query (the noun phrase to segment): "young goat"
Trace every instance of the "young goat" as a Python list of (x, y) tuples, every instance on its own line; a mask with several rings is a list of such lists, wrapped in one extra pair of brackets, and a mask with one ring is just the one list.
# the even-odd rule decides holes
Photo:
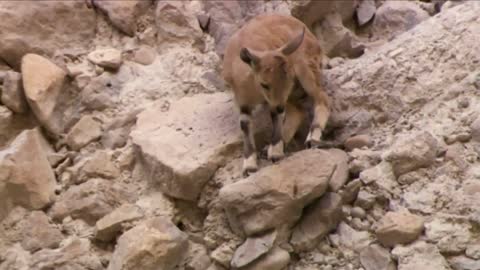
[(251, 124), (252, 111), (255, 106), (266, 102), (269, 106), (273, 127), (273, 131), (271, 143), (268, 148), (268, 159), (275, 162), (284, 156), (284, 148), (293, 137), (306, 117), (306, 110), (292, 98), (295, 86), (298, 82), (313, 102), (313, 118), (306, 141), (307, 147), (311, 147), (320, 143), (321, 137), (330, 113), (328, 96), (322, 88), (321, 75), (322, 51), (315, 36), (310, 32), (302, 22), (290, 16), (268, 14), (255, 17), (235, 33), (229, 40), (225, 53), (223, 65), (223, 76), (226, 82), (232, 87), (237, 105), (240, 110), (240, 125), (244, 139), (244, 157), (243, 172), (245, 176), (257, 170), (257, 152)]

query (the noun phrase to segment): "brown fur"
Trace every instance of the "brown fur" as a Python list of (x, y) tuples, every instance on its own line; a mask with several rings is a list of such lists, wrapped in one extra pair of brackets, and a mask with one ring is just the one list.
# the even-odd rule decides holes
[[(267, 103), (272, 111), (272, 117), (280, 107), (285, 109), (285, 118), (282, 129), (283, 142), (287, 143), (290, 141), (306, 115), (297, 105), (288, 100), (297, 79), (305, 91), (312, 99), (314, 104), (314, 117), (311, 130), (320, 128), (314, 132), (310, 132), (318, 138), (309, 136), (309, 140), (316, 142), (320, 139), (318, 135), (324, 129), (329, 116), (329, 102), (328, 97), (322, 88), (321, 75), (322, 51), (315, 36), (310, 32), (302, 22), (290, 16), (268, 14), (255, 17), (234, 34), (229, 41), (226, 48), (223, 65), (223, 76), (226, 82), (232, 87), (237, 104), (240, 108), (245, 107), (252, 108), (258, 104)], [(282, 54), (282, 50), (289, 44), (295, 43), (294, 40), (301, 40), (300, 46), (289, 55)], [(239, 56), (246, 51), (255, 60), (248, 63)], [(306, 28), (303, 39), (299, 39), (303, 30)], [(245, 139), (248, 144), (248, 138)]]

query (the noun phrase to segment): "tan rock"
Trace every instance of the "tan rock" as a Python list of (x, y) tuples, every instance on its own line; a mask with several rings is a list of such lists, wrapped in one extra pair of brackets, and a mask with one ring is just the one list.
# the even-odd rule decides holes
[(338, 224), (342, 219), (342, 199), (337, 193), (327, 193), (312, 205), (306, 208), (300, 221), (294, 228), (290, 242), (294, 248), (296, 252), (301, 252), (311, 250), (329, 233), (336, 228)]
[(248, 237), (243, 244), (238, 247), (234, 254), (230, 265), (234, 268), (240, 268), (249, 264), (268, 252), (272, 248), (277, 235), (277, 231), (273, 231), (265, 234), (251, 237)]
[(31, 252), (34, 252), (41, 249), (46, 248), (54, 249), (59, 247), (60, 242), (63, 240), (63, 236), (60, 230), (54, 225), (50, 223), (49, 219), (44, 212), (40, 211), (33, 211), (22, 223), (22, 240), (21, 244), (24, 249)]
[(130, 193), (123, 184), (113, 183), (107, 180), (97, 179), (91, 179), (91, 180), (76, 186), (71, 187), (60, 195), (50, 211), (51, 216), (56, 220), (60, 221), (66, 217), (69, 216), (82, 219), (91, 225), (94, 225), (96, 221), (113, 211), (117, 206), (130, 201)]
[(138, 0), (119, 1), (113, 0), (101, 0), (97, 1), (94, 1), (94, 5), (102, 11), (106, 13), (113, 25), (126, 34), (130, 36), (134, 36), (137, 29), (137, 22), (139, 17), (145, 13), (152, 4), (150, 1)]
[(160, 217), (148, 220), (125, 232), (119, 239), (108, 268), (108, 270), (132, 270), (136, 269), (151, 270), (161, 269), (164, 270), (172, 270), (179, 264), (186, 253), (188, 248), (188, 238), (186, 234), (181, 231), (172, 223), (168, 220)]
[(376, 11), (376, 4), (374, 0), (362, 0), (356, 9), (356, 15), (357, 21), (360, 26), (362, 26), (369, 22), (375, 15)]
[(435, 160), (438, 146), (437, 141), (429, 132), (425, 131), (423, 132), (419, 132), (404, 136), (398, 137), (392, 146), (390, 150), (384, 157), (384, 159), (392, 164), (394, 172), (396, 176), (412, 171), (416, 169), (432, 165)]
[(108, 179), (113, 179), (119, 176), (120, 172), (111, 159), (112, 157), (105, 151), (98, 151), (88, 160), (87, 160), (81, 170), (81, 174), (84, 174), (84, 178), (93, 178), (98, 177)]
[(101, 124), (97, 121), (91, 116), (87, 115), (82, 117), (71, 129), (66, 137), (66, 141), (70, 148), (77, 151), (89, 143), (95, 140), (100, 138), (102, 134)]
[(362, 135), (358, 135), (351, 137), (346, 140), (344, 144), (347, 151), (351, 151), (356, 148), (361, 148), (365, 146), (371, 146), (372, 143), (371, 138), (369, 135), (364, 134)]
[[(2, 42), (0, 45), (0, 58), (17, 70), (20, 68), (20, 63), (22, 58), (25, 54), (33, 52), (50, 57), (58, 50), (69, 49), (84, 49), (89, 47), (96, 34), (96, 15), (95, 10), (87, 7), (86, 1), (24, 1), (20, 2), (16, 1), (0, 1), (0, 17), (4, 19), (0, 31), (0, 39)], [(42, 69), (35, 72), (41, 73)]]
[(139, 206), (128, 204), (124, 204), (109, 214), (98, 220), (95, 226), (96, 228), (96, 233), (95, 237), (100, 240), (108, 242), (115, 238), (119, 234), (121, 233), (123, 229), (122, 225), (125, 223), (137, 220), (143, 217), (143, 213)]
[(411, 214), (407, 211), (403, 211), (401, 212), (388, 212), (379, 222), (376, 232), (377, 237), (381, 244), (388, 247), (392, 247), (398, 244), (407, 244), (412, 242), (417, 239), (422, 232), (424, 228), (424, 219), (420, 216), (415, 215)]
[(145, 65), (149, 65), (153, 63), (154, 62), (157, 55), (157, 52), (152, 48), (148, 46), (142, 46), (137, 50), (135, 51), (133, 60), (138, 63)]
[(0, 219), (4, 218), (1, 215), (3, 211), (8, 211), (14, 205), (19, 205), (29, 209), (40, 209), (52, 203), (54, 198), (55, 181), (55, 177), (41, 144), (41, 135), (36, 128), (35, 130), (25, 130), (6, 148), (0, 151), (0, 195), (0, 203), (2, 210), (0, 213)]
[(329, 189), (334, 192), (336, 192), (342, 188), (348, 180), (349, 176), (349, 172), (348, 163), (349, 159), (347, 154), (343, 151), (338, 149), (329, 149), (330, 158), (335, 161), (336, 165), (335, 171), (329, 183)]
[(104, 68), (117, 69), (120, 67), (123, 62), (122, 56), (122, 52), (120, 50), (113, 48), (107, 48), (105, 49), (99, 49), (88, 54), (87, 59), (88, 57), (88, 60), (97, 65)]
[(435, 270), (451, 270), (451, 268), (445, 259), (438, 250), (435, 245), (420, 241), (415, 242), (405, 246), (401, 245), (396, 246), (392, 251), (393, 257), (397, 260), (398, 264), (398, 270), (410, 270), (414, 269)]
[(238, 270), (254, 270), (258, 269), (267, 270), (281, 270), (285, 268), (289, 264), (290, 260), (290, 254), (286, 251), (278, 247), (276, 247), (273, 249), (263, 257), (259, 259), (251, 264)]
[(22, 59), (22, 67), (21, 65), (23, 85), (27, 101), (38, 120), (50, 131), (56, 133), (60, 132), (62, 127), (59, 126), (59, 123), (53, 120), (53, 116), (54, 110), (58, 102), (58, 98), (62, 90), (66, 74), (63, 70), (46, 58), (35, 54), (27, 54)]
[(186, 97), (172, 103), (168, 112), (162, 112), (161, 103), (154, 104), (151, 108), (139, 114), (136, 126), (131, 133), (133, 143), (139, 147), (147, 169), (145, 174), (151, 177), (152, 181), (158, 182), (162, 191), (166, 194), (173, 197), (186, 200), (196, 200), (204, 185), (211, 177), (217, 168), (225, 162), (226, 158), (236, 150), (240, 149), (242, 142), (238, 125), (238, 115), (234, 108), (232, 98), (229, 94), (219, 93), (217, 94), (200, 94), (193, 97)]
[(29, 270), (54, 269), (80, 269), (103, 270), (104, 268), (99, 257), (95, 253), (91, 253), (92, 245), (89, 240), (75, 237), (71, 237), (63, 241), (60, 248), (56, 249), (43, 249), (33, 254), (29, 263)]
[(392, 259), (389, 251), (379, 245), (371, 245), (366, 248), (360, 252), (360, 261), (365, 270), (396, 270), (396, 265)]
[(303, 207), (322, 195), (326, 190), (336, 166), (335, 162), (330, 157), (330, 153), (322, 150), (307, 150), (295, 153), (278, 164), (266, 167), (247, 178), (226, 186), (220, 190), (220, 200), (227, 213), (230, 224), (235, 231), (251, 235), (297, 221), (300, 216)]
[(29, 109), (23, 89), (22, 78), (21, 74), (13, 71), (9, 71), (5, 73), (3, 84), (3, 88), (1, 92), (1, 102), (11, 110), (17, 113), (25, 113)]

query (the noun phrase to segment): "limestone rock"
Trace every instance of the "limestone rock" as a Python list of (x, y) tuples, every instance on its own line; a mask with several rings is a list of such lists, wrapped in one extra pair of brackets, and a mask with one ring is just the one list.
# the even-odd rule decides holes
[(299, 252), (310, 250), (318, 244), (320, 240), (337, 227), (338, 223), (342, 220), (342, 197), (334, 193), (327, 193), (312, 205), (306, 208), (300, 221), (294, 228), (290, 242), (296, 251)]
[(41, 209), (54, 201), (55, 177), (42, 146), (42, 137), (37, 128), (33, 130), (25, 130), (6, 148), (0, 151), (0, 195), (0, 199), (0, 221), (12, 206), (19, 205), (29, 209)]
[(247, 178), (226, 186), (221, 189), (219, 194), (220, 200), (227, 213), (230, 224), (235, 231), (251, 235), (275, 228), (281, 225), (293, 223), (300, 217), (302, 208), (320, 196), (325, 192), (336, 167), (335, 163), (330, 157), (329, 152), (321, 150), (305, 150), (294, 154), (281, 162), (265, 168)]
[(436, 246), (422, 241), (417, 241), (407, 246), (399, 245), (392, 250), (392, 254), (398, 262), (398, 270), (424, 269), (425, 270), (451, 270), (445, 258), (441, 255)]
[(137, 123), (131, 134), (134, 144), (138, 146), (147, 169), (146, 175), (151, 175), (153, 181), (158, 182), (162, 191), (171, 197), (187, 200), (195, 200), (198, 196), (205, 183), (209, 180), (215, 171), (233, 151), (240, 148), (242, 142), (238, 125), (238, 115), (234, 109), (234, 104), (230, 95), (222, 93), (216, 94), (200, 94), (193, 97), (186, 97), (172, 103), (168, 112), (162, 112), (160, 102), (138, 115)]
[(348, 165), (348, 155), (344, 151), (337, 149), (329, 149), (328, 152), (330, 154), (330, 158), (336, 162), (336, 166), (335, 171), (329, 183), (329, 189), (334, 192), (336, 192), (345, 185), (347, 181), (349, 176)]
[(359, 252), (363, 250), (371, 244), (373, 240), (369, 233), (365, 231), (358, 231), (354, 229), (344, 222), (341, 222), (338, 227), (335, 235), (330, 235), (330, 241), (337, 242), (339, 246), (345, 247), (355, 251)]
[(186, 234), (181, 231), (172, 223), (167, 219), (158, 217), (148, 220), (125, 232), (119, 239), (108, 268), (108, 270), (132, 270), (136, 269), (153, 270), (159, 269), (172, 270), (180, 263), (188, 248), (188, 238)]
[(474, 229), (468, 220), (457, 218), (454, 216), (444, 215), (446, 216), (439, 215), (434, 218), (425, 224), (425, 234), (429, 242), (436, 244), (440, 252), (453, 254), (454, 253), (460, 253), (466, 250), (469, 243), (473, 237), (471, 231)]
[(229, 267), (231, 262), (234, 255), (234, 247), (229, 242), (225, 242), (216, 248), (216, 249), (211, 252), (210, 257), (216, 262), (226, 268), (228, 268)]
[(423, 132), (415, 133), (411, 135), (398, 138), (394, 143), (390, 151), (386, 154), (385, 159), (391, 163), (393, 167), (394, 173), (398, 176), (416, 169), (432, 165), (435, 160), (438, 142), (429, 132), (425, 131)]
[(58, 248), (59, 244), (63, 240), (63, 236), (59, 229), (55, 225), (51, 224), (47, 216), (43, 212), (39, 211), (34, 211), (30, 213), (30, 214), (22, 224), (23, 235), (22, 236), (23, 239), (21, 244), (24, 249), (28, 251), (33, 252), (45, 248)]
[(396, 265), (392, 259), (389, 251), (379, 245), (371, 245), (366, 248), (360, 252), (360, 261), (365, 270), (396, 270)]
[[(0, 58), (17, 70), (20, 68), (20, 62), (23, 56), (28, 53), (33, 52), (48, 56), (53, 56), (54, 52), (61, 49), (83, 49), (89, 47), (96, 33), (96, 15), (94, 10), (87, 7), (85, 1), (24, 1), (20, 2), (16, 1), (0, 1), (0, 16), (3, 20), (2, 28), (0, 30), (0, 40), (2, 40), (0, 47)], [(34, 71), (42, 74), (42, 69), (38, 69)]]
[(422, 232), (424, 228), (424, 220), (422, 217), (412, 214), (407, 211), (400, 212), (388, 212), (380, 221), (376, 233), (378, 239), (383, 246), (392, 247), (398, 244), (406, 244), (410, 243), (416, 239)]
[(1, 102), (11, 110), (16, 113), (24, 113), (28, 110), (28, 106), (24, 92), (23, 87), (22, 78), (21, 74), (13, 71), (9, 71), (5, 73), (3, 84), (3, 89), (1, 92)]
[[(162, 46), (166, 46), (185, 42), (191, 45), (199, 42), (202, 36), (202, 31), (194, 14), (196, 7), (195, 8), (196, 2), (174, 1), (162, 1), (157, 4), (155, 15), (155, 21), (158, 32), (158, 43)], [(199, 10), (200, 6), (196, 9)]]
[(479, 260), (475, 260), (464, 256), (456, 256), (448, 259), (449, 264), (451, 265), (454, 270), (480, 270), (480, 262)]
[(186, 257), (184, 261), (185, 261), (180, 267), (180, 268), (184, 265), (185, 269), (192, 270), (206, 270), (211, 264), (212, 266), (212, 262), (209, 256), (208, 251), (203, 245), (190, 241), (189, 244), (189, 248)]
[(371, 138), (369, 135), (364, 134), (362, 135), (358, 135), (351, 137), (346, 140), (344, 144), (347, 151), (351, 151), (356, 148), (361, 148), (365, 146), (371, 146), (372, 143)]
[(290, 260), (290, 254), (286, 251), (278, 247), (276, 247), (273, 249), (263, 257), (262, 257), (248, 266), (238, 269), (241, 270), (254, 270), (258, 269), (267, 270), (281, 270), (285, 268), (289, 264)]
[(138, 18), (145, 13), (152, 4), (150, 1), (138, 0), (121, 1), (109, 0), (101, 0), (93, 2), (95, 6), (99, 8), (102, 11), (106, 13), (113, 25), (126, 34), (130, 36), (134, 36), (137, 29), (137, 22)]
[(376, 201), (376, 196), (365, 190), (360, 190), (355, 201), (355, 206), (358, 206), (366, 210), (370, 209), (375, 203)]
[(91, 158), (87, 160), (81, 170), (81, 173), (85, 175), (84, 178), (93, 178), (98, 177), (108, 179), (114, 179), (120, 175), (120, 171), (111, 160), (111, 156), (105, 151), (97, 151)]
[(470, 124), (472, 140), (478, 142), (480, 142), (480, 117), (477, 117), (477, 119), (473, 121), (471, 125)]
[(376, 5), (374, 0), (362, 0), (356, 10), (356, 15), (357, 21), (360, 26), (362, 26), (369, 22), (375, 15), (376, 11)]
[(89, 240), (73, 237), (63, 241), (60, 248), (56, 249), (43, 249), (33, 254), (30, 261), (29, 269), (33, 270), (52, 269), (80, 269), (103, 270), (104, 268), (98, 256), (91, 252), (92, 246)]
[(430, 17), (428, 13), (421, 8), (417, 3), (408, 1), (386, 1), (377, 10), (373, 24), (373, 28), (377, 36), (381, 36), (387, 39), (407, 31), (411, 29), (424, 20)]
[(143, 217), (143, 214), (141, 210), (138, 206), (130, 204), (124, 204), (109, 214), (97, 221), (96, 226), (96, 238), (103, 241), (108, 242), (115, 238), (122, 231), (124, 223), (134, 221), (139, 219)]
[(70, 148), (77, 151), (89, 143), (101, 137), (102, 131), (101, 124), (97, 121), (90, 115), (86, 115), (81, 118), (71, 129), (66, 137), (66, 141)]
[(87, 55), (88, 60), (97, 65), (104, 68), (114, 69), (118, 69), (121, 65), (123, 62), (122, 56), (122, 52), (120, 50), (112, 48), (108, 48), (104, 49), (99, 49), (95, 51), (94, 51)]
[(46, 58), (35, 54), (27, 54), (22, 59), (22, 65), (21, 65), (23, 85), (28, 104), (39, 121), (50, 131), (56, 133), (60, 132), (62, 127), (58, 123), (53, 120), (53, 116), (54, 110), (58, 102), (58, 98), (62, 90), (66, 74), (63, 70)]
[(31, 258), (31, 254), (23, 249), (22, 248), (19, 243), (17, 243), (8, 248), (0, 257), (3, 260), (0, 264), (0, 270), (30, 270), (29, 265)]
[(107, 180), (97, 179), (92, 179), (79, 185), (70, 187), (69, 189), (61, 194), (50, 211), (53, 218), (57, 220), (61, 220), (68, 216), (85, 220), (89, 224), (94, 225), (96, 221), (114, 210), (115, 208), (123, 203), (128, 202), (130, 198), (130, 194), (123, 185), (117, 183), (113, 183)]
[(230, 265), (234, 268), (240, 268), (247, 265), (260, 257), (270, 251), (273, 246), (277, 234), (276, 230), (263, 235), (248, 237), (242, 245), (238, 247), (234, 254)]
[(133, 60), (138, 63), (145, 65), (149, 65), (153, 63), (155, 60), (157, 53), (154, 49), (148, 46), (141, 46), (139, 49), (134, 52), (134, 56)]

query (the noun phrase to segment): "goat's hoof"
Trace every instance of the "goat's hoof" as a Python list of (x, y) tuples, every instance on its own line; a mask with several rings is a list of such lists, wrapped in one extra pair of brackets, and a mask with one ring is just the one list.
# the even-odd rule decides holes
[(275, 163), (276, 162), (277, 162), (285, 156), (284, 151), (284, 143), (281, 141), (274, 145), (269, 145), (268, 150), (268, 160), (269, 160)]
[(317, 148), (321, 143), (322, 132), (320, 128), (313, 128), (308, 135), (306, 140), (305, 142), (305, 146), (310, 149), (311, 148)]
[(247, 158), (244, 159), (243, 164), (242, 174), (244, 177), (248, 177), (250, 174), (255, 173), (258, 169), (257, 161), (257, 157), (256, 154), (252, 154)]

